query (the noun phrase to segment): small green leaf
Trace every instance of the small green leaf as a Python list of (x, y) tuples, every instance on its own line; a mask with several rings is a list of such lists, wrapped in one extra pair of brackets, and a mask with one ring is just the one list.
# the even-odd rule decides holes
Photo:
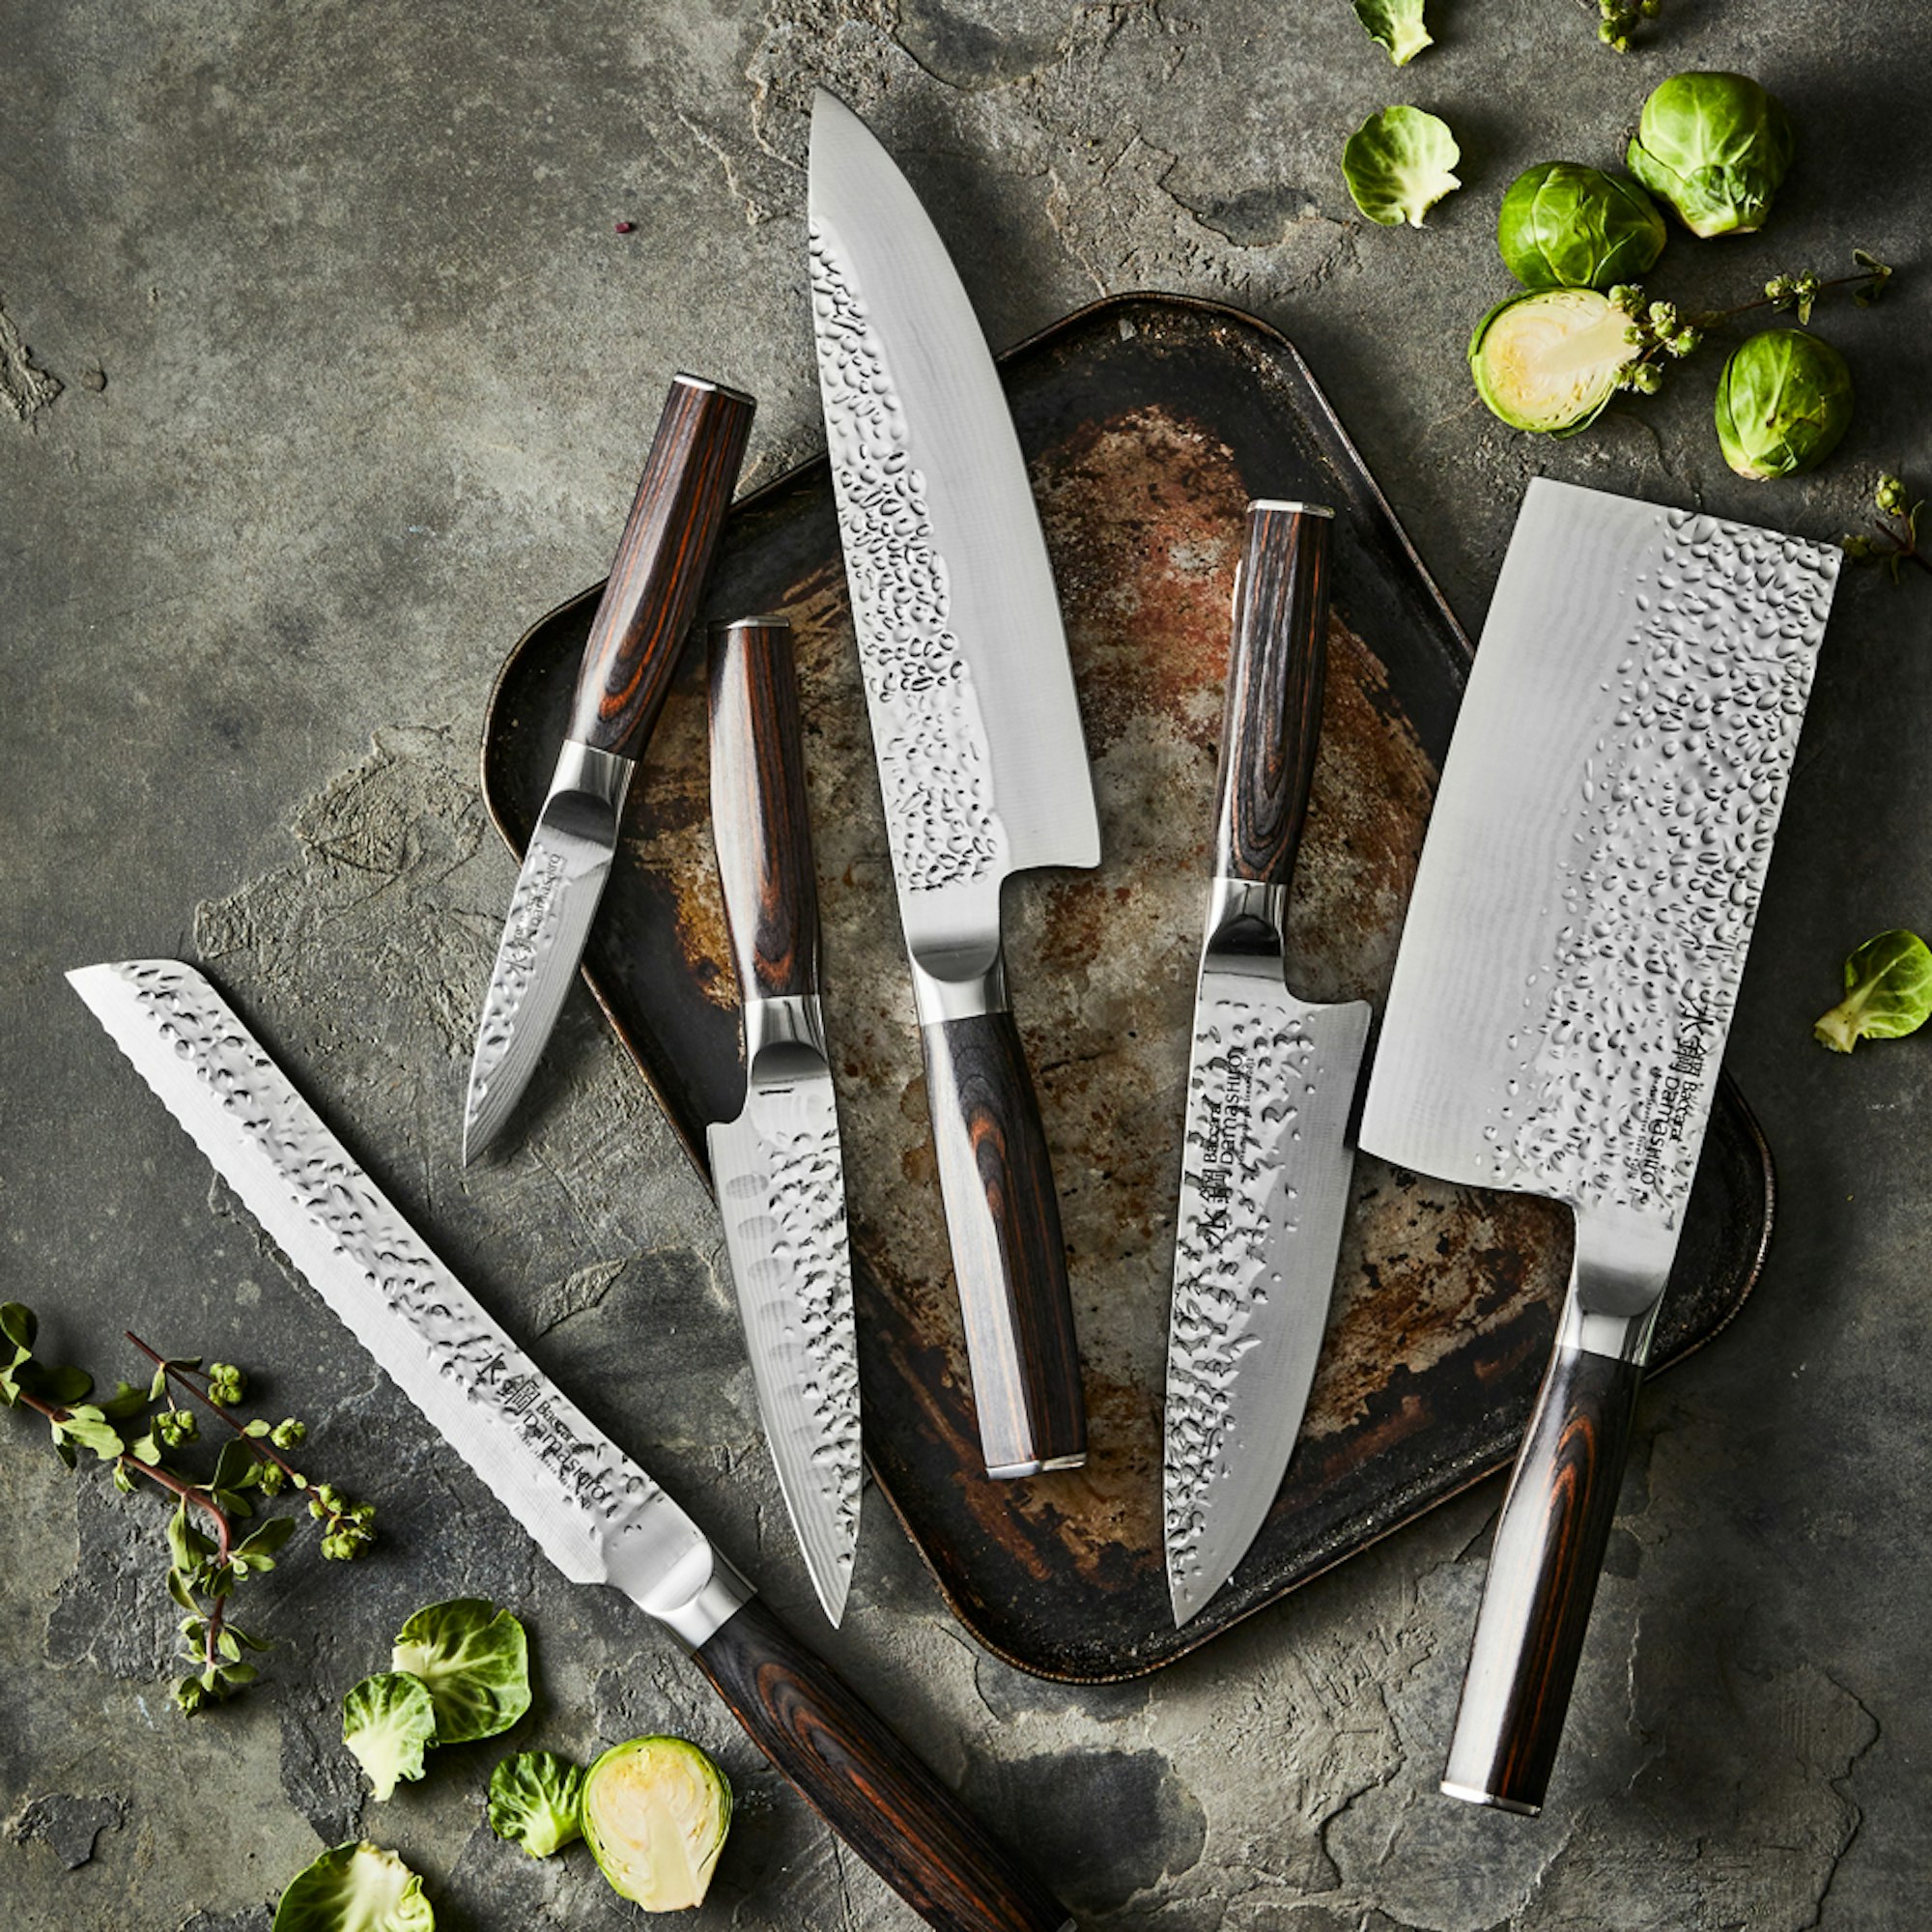
[(241, 1646), (234, 1634), (225, 1628), (216, 1636), (216, 1646), (220, 1655), (231, 1662), (240, 1662)]
[(1823, 1044), (1837, 1052), (1850, 1053), (1861, 1038), (1896, 1038), (1915, 1033), (1932, 1014), (1932, 951), (1918, 935), (1894, 929), (1878, 935), (1854, 951), (1844, 965), (1845, 999), (1816, 1022), (1813, 1035)]
[(1347, 142), (1341, 166), (1350, 191), (1362, 214), (1379, 225), (1397, 225), (1405, 221), (1419, 228), (1427, 212), (1462, 183), (1452, 170), (1462, 156), (1450, 128), (1437, 117), (1409, 105), (1393, 105), (1370, 116)]
[(0, 1303), (0, 1333), (24, 1355), (31, 1352), (37, 1332), (37, 1319), (32, 1310), (17, 1302)]
[(390, 1798), (398, 1781), (421, 1779), (426, 1749), (437, 1741), (437, 1714), (429, 1690), (420, 1680), (403, 1671), (375, 1674), (353, 1687), (343, 1699), (343, 1739), (370, 1779), (374, 1797), (380, 1802)]
[(296, 1528), (296, 1518), (283, 1516), (267, 1519), (237, 1547), (234, 1553), (237, 1557), (252, 1559), (270, 1558), (285, 1545)]
[(412, 1674), (424, 1683), (435, 1704), (438, 1743), (464, 1742), (497, 1735), (510, 1727), (527, 1711), (531, 1700), (526, 1633), (517, 1617), (485, 1599), (460, 1599), (424, 1607), (410, 1618), (398, 1634), (392, 1655), (393, 1670)]
[(106, 1422), (99, 1409), (90, 1405), (82, 1405), (71, 1410), (63, 1429), (68, 1439), (91, 1450), (103, 1461), (113, 1461), (125, 1453), (126, 1445), (121, 1435)]
[(489, 1784), (487, 1822), (497, 1838), (520, 1845), (533, 1858), (547, 1858), (581, 1835), (580, 1806), (585, 1774), (580, 1767), (550, 1751), (526, 1751), (508, 1756), (496, 1766)]
[(94, 1380), (86, 1372), (75, 1367), (27, 1361), (18, 1366), (16, 1378), (22, 1388), (59, 1406), (71, 1407), (83, 1403), (92, 1390)]
[(77, 1461), (77, 1453), (72, 1443), (67, 1440), (56, 1426), (54, 1433), (54, 1446), (56, 1454), (69, 1469), (75, 1468)]
[(1354, 12), (1372, 40), (1385, 48), (1396, 68), (1404, 67), (1415, 55), (1435, 43), (1424, 22), (1424, 0), (1353, 0)]
[(233, 1662), (224, 1666), (220, 1672), (224, 1685), (230, 1689), (240, 1688), (255, 1681), (258, 1675), (256, 1666), (243, 1662)]
[(244, 1486), (249, 1474), (257, 1465), (256, 1459), (243, 1440), (232, 1437), (224, 1442), (217, 1457), (213, 1477), (213, 1486), (218, 1490), (235, 1490)]
[(271, 1932), (434, 1932), (434, 1913), (422, 1891), (421, 1880), (394, 1854), (366, 1842), (349, 1841), (324, 1853), (290, 1883), (277, 1905)]
[(167, 1393), (169, 1367), (165, 1362), (157, 1366), (152, 1378), (149, 1391), (149, 1402), (160, 1401)]
[(264, 1418), (257, 1417), (250, 1420), (244, 1427), (244, 1435), (253, 1438), (262, 1438), (270, 1435), (271, 1425)]
[(158, 1463), (161, 1456), (160, 1449), (151, 1432), (135, 1439), (128, 1444), (127, 1453), (138, 1461), (151, 1464)]
[(110, 1420), (127, 1420), (140, 1413), (147, 1406), (148, 1397), (140, 1387), (119, 1380), (114, 1397), (101, 1401), (99, 1406)]
[(183, 1572), (178, 1569), (170, 1569), (167, 1577), (167, 1586), (171, 1595), (177, 1604), (192, 1611), (198, 1611), (199, 1606), (189, 1589)]
[(226, 1627), (244, 1647), (257, 1652), (265, 1652), (273, 1648), (275, 1643), (270, 1639), (257, 1637), (237, 1626), (231, 1624)]

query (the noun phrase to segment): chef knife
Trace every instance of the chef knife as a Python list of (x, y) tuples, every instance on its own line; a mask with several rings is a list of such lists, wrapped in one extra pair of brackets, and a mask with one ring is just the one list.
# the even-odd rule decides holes
[(124, 1054), (316, 1292), (571, 1580), (616, 1587), (680, 1641), (760, 1749), (839, 1834), (928, 1922), (946, 1932), (1066, 1932), (1073, 1922), (909, 1749), (763, 1605), (678, 1506), (562, 1395), (419, 1239), (200, 974), (177, 962), (151, 960), (91, 966), (67, 976)]
[(1285, 985), (1286, 915), (1319, 739), (1325, 657), (1332, 511), (1317, 505), (1258, 499), (1248, 505), (1244, 554), (1237, 571), (1217, 787), (1214, 872), (1198, 981), (1184, 1129), (1165, 1401), (1165, 1550), (1175, 1624), (1185, 1624), (1226, 1581), (1257, 1535), (1278, 1490), (1301, 1425), (1325, 1325), (1354, 1158), (1346, 1136), (1371, 1013), (1367, 1004), (1317, 1005), (1300, 1000)]
[(986, 1473), (1009, 1478), (1085, 1462), (1085, 1419), (1058, 1201), (1036, 1097), (1007, 994), (1001, 938), (1001, 886), (1009, 873), (1039, 866), (1094, 867), (1099, 860), (1097, 815), (1065, 637), (1039, 522), (998, 376), (956, 270), (909, 185), (858, 117), (826, 91), (814, 94), (810, 155), (810, 267), (820, 386), (851, 605), (921, 1030), (937, 1158)]
[(814, 1588), (833, 1626), (842, 1619), (855, 1557), (863, 1484), (857, 1351), (838, 1123), (818, 987), (819, 927), (798, 697), (789, 625), (780, 616), (713, 627), (710, 639), (709, 690), (713, 832), (744, 1016), (748, 1094), (738, 1117), (708, 1128), (712, 1175), (767, 1439)]
[(1502, 1508), (1443, 1788), (1465, 1801), (1534, 1813), (1544, 1800), (1614, 1510), (1650, 1335), (1680, 1235), (1841, 553), (1765, 530), (1540, 479), (1531, 483), (1506, 556), (1439, 786), (1404, 933), (1359, 1135), (1362, 1147), (1399, 1165), (1467, 1185), (1525, 1190), (1567, 1203), (1575, 1214), (1575, 1259), (1551, 1361)]
[(623, 807), (636, 761), (664, 703), (741, 468), (755, 403), (748, 395), (681, 373), (674, 378), (582, 656), (564, 745), (515, 886), (478, 1025), (466, 1099), (463, 1152), (466, 1164), (496, 1139), (532, 1073), (574, 977), (613, 859)]

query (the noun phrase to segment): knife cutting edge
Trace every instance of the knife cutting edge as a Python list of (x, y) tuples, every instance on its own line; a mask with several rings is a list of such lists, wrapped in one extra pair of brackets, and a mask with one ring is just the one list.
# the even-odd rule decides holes
[(564, 743), (512, 895), (479, 1020), (465, 1104), (463, 1154), (466, 1165), (497, 1138), (533, 1072), (573, 980), (612, 863), (623, 808), (637, 758), (664, 704), (739, 474), (755, 405), (751, 397), (697, 377), (679, 373), (673, 381), (585, 645)]
[(1064, 630), (1037, 508), (998, 374), (954, 266), (909, 185), (862, 120), (822, 89), (812, 104), (809, 187), (814, 335), (842, 551), (922, 1039), (939, 1173), (986, 1473), (1010, 1478), (1085, 1463), (1085, 1414), (1064, 1238), (1044, 1127), (1007, 992), (1001, 938), (1001, 889), (1009, 873), (1039, 866), (1094, 867), (1099, 860), (1098, 819)]
[(891, 1730), (767, 1609), (679, 1507), (564, 1397), (420, 1240), (200, 974), (175, 961), (145, 960), (87, 967), (67, 976), (123, 1053), (327, 1304), (572, 1581), (612, 1585), (679, 1639), (758, 1747), (840, 1835), (929, 1923), (945, 1932), (1068, 1932), (1073, 1922)]
[(1176, 1625), (1185, 1624), (1222, 1586), (1252, 1544), (1279, 1489), (1301, 1425), (1325, 1326), (1354, 1157), (1346, 1136), (1371, 1014), (1366, 1003), (1313, 1006), (1287, 990), (1284, 969), (1288, 904), (1321, 724), (1332, 511), (1310, 504), (1257, 499), (1248, 506), (1244, 554), (1237, 572), (1217, 790), (1214, 873), (1197, 989), (1178, 1217), (1164, 1420), (1164, 1522), (1168, 1578)]
[(1391, 1162), (1462, 1184), (1530, 1191), (1570, 1205), (1576, 1254), (1555, 1346), (1499, 1520), (1443, 1787), (1455, 1798), (1532, 1814), (1544, 1802), (1614, 1513), (1649, 1340), (1678, 1243), (1832, 596), (1840, 552), (1769, 531), (1537, 478), (1526, 493), (1470, 676), (1420, 860), (1364, 1111), (1359, 1144)]
[(858, 1362), (839, 1129), (818, 986), (819, 923), (798, 696), (789, 624), (779, 616), (714, 626), (710, 636), (709, 696), (714, 839), (744, 1014), (748, 1093), (738, 1118), (710, 1125), (707, 1147), (762, 1418), (783, 1495), (820, 1603), (834, 1627), (841, 1621), (853, 1571), (863, 1489)]

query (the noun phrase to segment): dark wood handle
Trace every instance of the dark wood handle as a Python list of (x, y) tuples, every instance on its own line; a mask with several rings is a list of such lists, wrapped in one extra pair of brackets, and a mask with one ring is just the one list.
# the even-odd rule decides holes
[(1529, 1813), (1541, 1808), (1558, 1745), (1617, 1501), (1633, 1429), (1641, 1367), (1598, 1353), (1559, 1347), (1547, 1375), (1506, 1496), (1493, 1548), (1444, 1783), (1453, 1794)]
[(1317, 507), (1256, 502), (1248, 506), (1245, 552), (1237, 572), (1218, 781), (1215, 875), (1285, 887), (1290, 883), (1307, 805), (1321, 725), (1327, 619), (1331, 515)]
[(714, 841), (741, 994), (746, 1000), (810, 994), (817, 990), (818, 914), (796, 677), (789, 624), (780, 617), (716, 627), (711, 634), (709, 670), (711, 785)]
[(935, 1144), (956, 1281), (966, 1326), (975, 1405), (988, 1474), (1012, 1477), (1083, 1463), (1086, 1451), (1084, 1405), (1059, 1207), (1041, 1122), (1019, 1035), (1009, 1011), (928, 1023), (922, 1030)]
[(584, 650), (568, 734), (573, 739), (620, 756), (635, 757), (662, 707), (735, 489), (755, 405), (749, 396), (681, 374), (673, 381)]
[(753, 1597), (695, 1652), (696, 1662), (755, 1744), (835, 1831), (931, 1925), (945, 1932), (1060, 1932), (1073, 1923), (1066, 1912), (1036, 1883), (950, 1790), (838, 1677)]

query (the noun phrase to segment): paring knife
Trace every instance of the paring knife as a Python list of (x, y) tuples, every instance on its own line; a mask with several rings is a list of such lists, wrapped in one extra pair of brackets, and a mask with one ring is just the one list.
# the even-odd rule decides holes
[(835, 1673), (776, 1620), (679, 1507), (568, 1402), (425, 1246), (199, 973), (178, 962), (150, 960), (86, 967), (67, 977), (135, 1068), (328, 1306), (571, 1580), (614, 1586), (679, 1639), (758, 1747), (840, 1835), (930, 1924), (947, 1932), (1069, 1932), (1072, 1920)]
[(738, 1118), (708, 1128), (711, 1168), (768, 1443), (815, 1590), (833, 1626), (842, 1619), (853, 1568), (863, 1486), (857, 1350), (838, 1122), (819, 995), (817, 897), (790, 626), (780, 616), (715, 626), (710, 635), (709, 690), (713, 832), (744, 1015), (748, 1094)]
[(1540, 479), (1529, 485), (1483, 635), (1426, 837), (1365, 1107), (1360, 1145), (1392, 1162), (1464, 1184), (1529, 1191), (1567, 1203), (1575, 1210), (1575, 1261), (1552, 1358), (1502, 1508), (1443, 1788), (1456, 1798), (1530, 1814), (1545, 1797), (1620, 1486), (1642, 1367), (1682, 1227), (1841, 554), (1834, 547)]
[(921, 1029), (939, 1171), (987, 1474), (1007, 1478), (1085, 1462), (1085, 1418), (1059, 1208), (1037, 1104), (1007, 994), (1001, 940), (1001, 886), (1009, 873), (1039, 866), (1094, 867), (1099, 857), (1098, 820), (1064, 631), (1037, 514), (999, 379), (956, 270), (910, 186), (858, 116), (821, 90), (813, 95), (810, 159), (810, 268), (820, 384), (851, 605)]
[(533, 1072), (575, 974), (613, 859), (623, 807), (638, 756), (663, 706), (741, 468), (755, 405), (751, 397), (692, 375), (674, 378), (584, 650), (564, 744), (513, 894), (479, 1021), (466, 1100), (463, 1151), (466, 1164), (495, 1140)]
[(1313, 1006), (1287, 990), (1284, 968), (1288, 902), (1319, 741), (1325, 659), (1331, 511), (1317, 505), (1258, 499), (1248, 505), (1245, 550), (1237, 574), (1217, 788), (1215, 867), (1197, 989), (1178, 1222), (1165, 1403), (1165, 1548), (1176, 1626), (1188, 1622), (1228, 1579), (1265, 1520), (1298, 1435), (1326, 1321), (1354, 1157), (1346, 1136), (1371, 1013), (1366, 1003)]

